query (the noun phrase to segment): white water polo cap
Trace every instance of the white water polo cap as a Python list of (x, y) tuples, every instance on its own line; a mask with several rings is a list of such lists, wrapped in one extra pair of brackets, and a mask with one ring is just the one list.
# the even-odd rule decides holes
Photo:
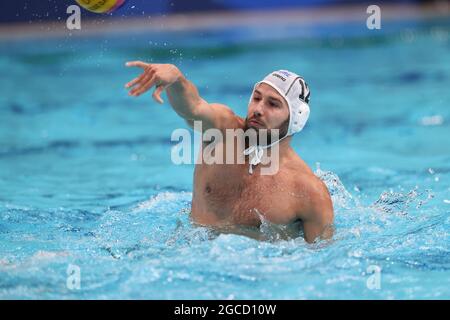
[(309, 105), (310, 95), (310, 91), (308, 86), (304, 79), (299, 75), (286, 70), (279, 70), (273, 72), (268, 75), (261, 81), (255, 84), (253, 92), (259, 84), (266, 83), (275, 89), (286, 101), (289, 107), (290, 113), (289, 127), (286, 136), (289, 136), (301, 131), (305, 125), (309, 117), (310, 111)]

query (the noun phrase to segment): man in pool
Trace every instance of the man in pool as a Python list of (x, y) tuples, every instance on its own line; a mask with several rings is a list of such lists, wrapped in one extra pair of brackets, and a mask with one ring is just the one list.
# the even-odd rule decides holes
[[(226, 105), (208, 102), (201, 98), (195, 85), (184, 77), (180, 70), (172, 64), (151, 64), (133, 60), (125, 65), (143, 68), (142, 74), (125, 85), (130, 95), (137, 97), (154, 87), (153, 99), (162, 104), (161, 93), (165, 90), (173, 110), (193, 127), (195, 121), (202, 121), (202, 131), (213, 128), (225, 133), (225, 129), (257, 130), (264, 129), (268, 130), (279, 129), (279, 139), (261, 148), (246, 149), (248, 156), (244, 163), (224, 164), (207, 164), (203, 162), (196, 164), (194, 175), (194, 187), (191, 212), (191, 217), (195, 223), (220, 228), (226, 226), (259, 226), (264, 219), (273, 225), (280, 225), (303, 230), (304, 239), (310, 243), (318, 239), (329, 239), (333, 232), (333, 207), (330, 195), (326, 186), (297, 154), (290, 145), (292, 135), (302, 129), (309, 115), (309, 89), (302, 77), (285, 70), (275, 71), (256, 84), (249, 102), (247, 115), (245, 119), (238, 116)], [(279, 154), (278, 170), (275, 174), (267, 175), (261, 174), (261, 156), (258, 151), (267, 149), (277, 143)]]

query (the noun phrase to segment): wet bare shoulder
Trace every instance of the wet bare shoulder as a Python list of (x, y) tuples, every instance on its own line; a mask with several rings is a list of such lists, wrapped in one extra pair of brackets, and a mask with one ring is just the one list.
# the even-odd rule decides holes
[(297, 204), (299, 212), (308, 215), (312, 215), (323, 214), (329, 217), (333, 212), (331, 198), (330, 194), (326, 185), (321, 179), (317, 177), (311, 169), (300, 159), (302, 161), (297, 161), (291, 166), (289, 175), (290, 175), (295, 192), (302, 195)]

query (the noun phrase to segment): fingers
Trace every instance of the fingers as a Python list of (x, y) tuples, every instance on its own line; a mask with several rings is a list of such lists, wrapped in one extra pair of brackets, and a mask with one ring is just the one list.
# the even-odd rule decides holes
[(153, 76), (155, 72), (154, 70), (149, 67), (150, 68), (146, 68), (146, 70), (138, 77), (129, 82), (125, 85), (125, 88), (130, 88), (138, 84), (139, 83), (143, 83), (149, 79), (149, 77)]
[(164, 102), (160, 96), (163, 91), (166, 87), (163, 85), (158, 85), (152, 95), (155, 101), (156, 101), (161, 104), (165, 103)]
[(126, 84), (125, 87), (126, 88), (130, 88), (137, 84), (138, 83), (142, 80), (143, 80), (146, 75), (147, 74), (143, 73), (138, 77), (137, 77), (131, 81)]
[(148, 66), (150, 66), (150, 64), (145, 63), (141, 61), (129, 61), (128, 63), (127, 61), (125, 65), (128, 67), (139, 67), (144, 68)]
[[(129, 91), (129, 95), (137, 97), (152, 87), (156, 83), (158, 79), (155, 74), (156, 72), (152, 65), (145, 63), (141, 61), (130, 61), (125, 63), (127, 67), (140, 67), (144, 69), (144, 71), (142, 74), (126, 84), (124, 88), (133, 88)], [(159, 84), (156, 88), (152, 95), (155, 101), (161, 104), (164, 102), (160, 95), (166, 87), (166, 86)]]
[(140, 82), (140, 85), (137, 86), (131, 90), (129, 94), (136, 97), (147, 91), (149, 89), (155, 84), (156, 80), (157, 80), (155, 75), (153, 74), (154, 75), (149, 75)]

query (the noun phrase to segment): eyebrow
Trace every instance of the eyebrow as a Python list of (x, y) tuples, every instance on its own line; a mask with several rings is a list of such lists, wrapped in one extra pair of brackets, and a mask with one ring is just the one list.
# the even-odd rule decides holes
[[(273, 100), (280, 103), (282, 106), (282, 101), (279, 99), (275, 97), (271, 96), (268, 97), (269, 100)], [(256, 89), (255, 92), (256, 93), (262, 95), (262, 93)]]

